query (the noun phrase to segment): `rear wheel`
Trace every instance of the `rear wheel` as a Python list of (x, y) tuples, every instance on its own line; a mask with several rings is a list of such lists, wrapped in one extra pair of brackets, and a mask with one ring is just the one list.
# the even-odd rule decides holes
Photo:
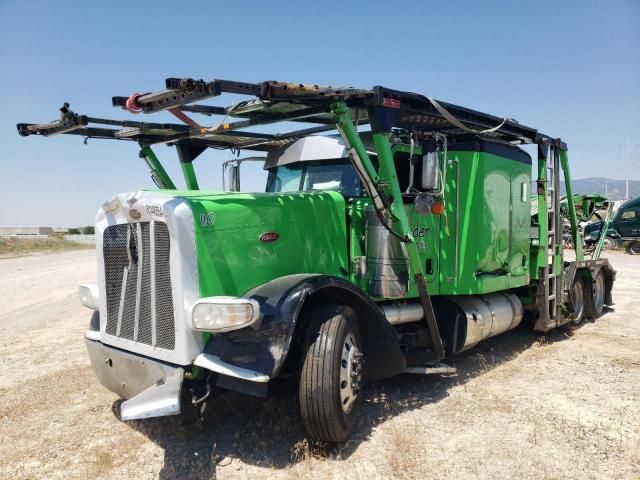
[(593, 281), (589, 279), (585, 279), (584, 286), (584, 312), (586, 317), (592, 320), (594, 320), (601, 316), (604, 308), (605, 288), (605, 282), (604, 273), (600, 270)]
[(361, 347), (362, 343), (355, 313), (350, 307), (338, 305), (326, 305), (318, 308), (313, 314), (311, 320), (311, 333), (300, 379), (299, 394), (300, 413), (305, 428), (311, 439), (338, 442), (347, 440), (354, 428), (358, 411), (363, 359)]
[(628, 248), (628, 252), (633, 255), (640, 255), (640, 241), (636, 241), (632, 243), (631, 243)]
[(573, 321), (574, 323), (578, 324), (582, 322), (584, 314), (584, 292), (583, 283), (581, 279), (577, 277), (574, 281), (574, 283), (570, 293), (570, 306), (574, 316)]

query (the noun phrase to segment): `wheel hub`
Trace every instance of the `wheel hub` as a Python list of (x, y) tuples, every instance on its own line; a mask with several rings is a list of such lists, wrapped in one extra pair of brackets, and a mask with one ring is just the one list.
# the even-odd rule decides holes
[(349, 333), (344, 340), (342, 351), (340, 369), (340, 398), (343, 411), (347, 414), (352, 410), (355, 400), (357, 399), (360, 388), (362, 369), (362, 360), (363, 356), (356, 345), (354, 336)]

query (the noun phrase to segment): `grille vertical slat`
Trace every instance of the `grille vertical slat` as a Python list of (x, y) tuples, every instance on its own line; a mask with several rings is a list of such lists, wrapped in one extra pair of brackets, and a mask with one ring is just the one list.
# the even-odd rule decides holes
[(103, 252), (105, 272), (105, 287), (107, 314), (106, 333), (110, 335), (116, 335), (122, 285), (124, 270), (128, 265), (127, 248), (127, 225), (114, 225), (107, 228), (104, 233), (103, 240)]
[[(175, 331), (169, 261), (170, 253), (170, 246), (167, 225), (157, 222), (155, 226), (154, 247), (156, 260), (155, 265), (155, 273), (156, 303), (155, 307), (156, 313), (156, 336), (157, 346), (163, 348), (173, 350), (175, 346)], [(161, 262), (157, 260), (161, 258), (166, 259), (166, 261)]]
[[(167, 226), (159, 222), (153, 222), (153, 228), (149, 222), (142, 222), (138, 224), (127, 224), (113, 225), (106, 228), (103, 237), (103, 250), (105, 270), (105, 282), (107, 313), (106, 333), (115, 336), (151, 346), (155, 342), (157, 347), (170, 350), (175, 349), (175, 326), (170, 271), (170, 240)], [(121, 310), (120, 328), (118, 330), (118, 318)]]
[(123, 297), (124, 303), (122, 311), (122, 316), (119, 336), (133, 341), (134, 335), (135, 312), (136, 296), (136, 288), (137, 284), (138, 270), (136, 265), (132, 265), (131, 267), (127, 267), (128, 271), (127, 279), (125, 289), (125, 293)]
[(141, 227), (143, 251), (143, 257), (145, 260), (142, 266), (139, 314), (138, 327), (138, 334), (137, 341), (148, 345), (152, 344), (151, 292), (150, 269), (151, 264), (150, 247), (150, 227), (148, 223), (142, 223)]

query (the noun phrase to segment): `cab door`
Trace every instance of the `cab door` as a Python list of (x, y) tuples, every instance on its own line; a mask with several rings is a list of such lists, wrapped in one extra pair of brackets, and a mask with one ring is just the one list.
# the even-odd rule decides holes
[[(404, 204), (406, 209), (411, 231), (416, 243), (417, 248), (421, 259), (425, 275), (425, 282), (431, 283), (438, 278), (440, 243), (440, 216), (432, 214), (423, 215), (417, 212), (413, 204)], [(436, 291), (429, 290), (432, 294)]]
[(618, 232), (622, 237), (636, 237), (640, 236), (640, 212), (637, 206), (633, 206), (621, 212), (619, 215), (615, 225)]
[(530, 236), (531, 202), (529, 190), (531, 183), (531, 176), (530, 171), (520, 169), (512, 170), (511, 177), (510, 221), (509, 271), (512, 276), (518, 276), (528, 274), (528, 260), (530, 244)]

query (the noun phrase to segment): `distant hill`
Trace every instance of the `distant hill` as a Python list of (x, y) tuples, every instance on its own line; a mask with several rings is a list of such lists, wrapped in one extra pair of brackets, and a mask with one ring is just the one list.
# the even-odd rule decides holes
[[(574, 194), (585, 194), (594, 193), (605, 194), (605, 177), (591, 177), (593, 178), (576, 179), (572, 180), (572, 189)], [(616, 180), (608, 179), (607, 184), (608, 198), (611, 200), (620, 200), (624, 199), (625, 193), (625, 180)], [(629, 180), (629, 197), (640, 195), (640, 180)], [(563, 181), (561, 184), (561, 195), (567, 192)]]

